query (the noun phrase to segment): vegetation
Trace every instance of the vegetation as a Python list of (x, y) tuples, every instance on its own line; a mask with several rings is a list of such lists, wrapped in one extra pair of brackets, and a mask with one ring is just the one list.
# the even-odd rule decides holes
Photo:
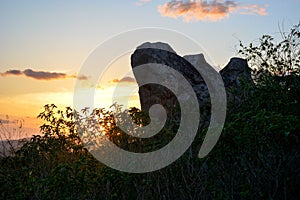
[[(206, 130), (200, 131), (191, 147), (182, 157), (169, 166), (155, 172), (140, 174), (133, 174), (117, 171), (106, 166), (97, 161), (86, 149), (80, 139), (79, 135), (84, 133), (75, 128), (73, 109), (69, 108), (60, 111), (55, 105), (46, 105), (44, 111), (38, 117), (44, 120), (44, 124), (40, 127), (42, 135), (35, 135), (11, 156), (0, 156), (0, 199), (295, 199), (299, 198), (300, 172), (300, 111), (300, 84), (299, 65), (300, 59), (299, 42), (300, 34), (298, 25), (293, 27), (288, 35), (283, 34), (283, 41), (276, 43), (271, 36), (263, 36), (257, 46), (251, 44), (245, 47), (242, 43), (240, 52), (254, 68), (255, 86), (244, 85), (249, 94), (243, 102), (232, 105), (228, 113), (224, 129), (218, 143), (209, 155), (201, 160), (196, 157)], [(104, 109), (95, 109), (92, 114), (94, 120), (104, 128), (106, 136), (118, 146), (133, 152), (143, 152), (159, 148), (171, 140), (174, 131), (166, 128), (158, 137), (151, 140), (143, 140), (128, 136), (119, 129), (111, 112)], [(136, 108), (132, 108), (127, 111), (133, 118), (137, 124), (142, 125), (149, 123), (148, 116)], [(83, 142), (88, 145), (89, 140)]]

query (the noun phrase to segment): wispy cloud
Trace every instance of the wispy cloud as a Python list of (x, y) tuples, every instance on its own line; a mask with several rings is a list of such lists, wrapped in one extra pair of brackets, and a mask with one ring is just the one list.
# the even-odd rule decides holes
[(88, 76), (82, 75), (78, 75), (75, 73), (76, 74), (72, 74), (72, 75), (68, 77), (73, 78), (77, 78), (79, 80), (87, 80), (90, 78)]
[(61, 79), (72, 78), (76, 78), (80, 80), (86, 80), (89, 78), (85, 76), (77, 76), (76, 74), (70, 75), (69, 75), (65, 73), (57, 72), (39, 71), (34, 70), (30, 69), (20, 70), (12, 69), (14, 70), (8, 70), (4, 72), (0, 73), (1, 76), (9, 76), (14, 75), (19, 76), (23, 75), (24, 76), (38, 80), (52, 80)]
[(152, 0), (138, 0), (138, 2), (137, 0), (135, 4), (138, 6), (141, 6), (145, 4), (150, 2)]
[(260, 6), (256, 4), (251, 4), (253, 5), (248, 5), (240, 6), (239, 11), (240, 14), (251, 14), (249, 15), (254, 14), (261, 15), (263, 16), (268, 14), (266, 10), (266, 7), (267, 5)]
[(230, 0), (226, 1), (222, 0), (214, 0), (210, 1), (202, 0), (192, 0), (188, 1), (184, 0), (174, 0), (158, 6), (158, 12), (163, 16), (175, 18), (182, 17), (185, 22), (193, 21), (217, 21), (223, 19), (227, 17), (233, 13), (244, 14), (248, 14), (267, 15), (266, 4), (261, 6), (256, 4), (246, 5), (238, 3)]
[(79, 80), (88, 80), (88, 77), (84, 75), (81, 75), (73, 78), (77, 78)]
[(108, 82), (113, 83), (134, 83), (137, 81), (132, 77), (127, 76), (121, 79), (114, 79)]

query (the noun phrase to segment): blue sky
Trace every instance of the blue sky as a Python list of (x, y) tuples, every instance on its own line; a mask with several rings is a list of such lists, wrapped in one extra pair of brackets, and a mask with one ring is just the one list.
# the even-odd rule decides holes
[[(74, 86), (75, 79), (71, 77), (77, 73), (80, 67), (91, 51), (108, 38), (119, 33), (133, 29), (145, 27), (160, 27), (178, 31), (192, 38), (200, 43), (214, 63), (222, 67), (228, 62), (230, 58), (236, 55), (236, 49), (240, 40), (247, 44), (256, 40), (264, 34), (274, 34), (279, 36), (279, 26), (283, 25), (287, 31), (300, 20), (300, 0), (227, 1), (219, 0), (204, 1), (136, 0), (103, 1), (81, 0), (35, 0), (20, 1), (14, 0), (0, 0), (0, 73), (4, 76), (0, 76), (0, 114), (36, 116), (38, 109), (42, 108), (42, 103), (52, 103), (56, 100), (60, 103), (70, 104), (70, 95)], [(55, 73), (62, 73), (59, 79), (38, 79), (34, 77), (41, 74), (55, 77)], [(8, 70), (18, 70), (18, 75), (6, 76)], [(119, 78), (111, 75), (111, 79)]]
[(68, 1), (63, 0), (41, 1), (11, 1), (0, 1), (0, 23), (1, 29), (0, 36), (0, 67), (5, 68), (38, 66), (42, 68), (51, 69), (55, 70), (61, 67), (66, 68), (66, 70), (76, 70), (80, 65), (89, 52), (108, 37), (130, 29), (144, 27), (159, 27), (173, 29), (181, 32), (193, 38), (201, 44), (208, 52), (213, 59), (215, 63), (222, 65), (226, 63), (230, 57), (234, 55), (234, 48), (238, 43), (239, 39), (247, 43), (256, 39), (263, 34), (278, 32), (278, 24), (284, 23), (287, 28), (297, 23), (300, 18), (300, 4), (299, 0), (233, 1), (245, 5), (257, 4), (261, 6), (267, 4), (266, 8), (267, 16), (262, 16), (255, 14), (245, 15), (234, 13), (223, 19), (215, 22), (207, 21), (193, 21), (188, 23), (183, 21), (181, 17), (176, 19), (168, 17), (162, 17), (158, 11), (158, 6), (168, 2), (169, 1), (151, 1), (137, 7), (137, 0), (107, 1), (80, 1), (76, 0)]

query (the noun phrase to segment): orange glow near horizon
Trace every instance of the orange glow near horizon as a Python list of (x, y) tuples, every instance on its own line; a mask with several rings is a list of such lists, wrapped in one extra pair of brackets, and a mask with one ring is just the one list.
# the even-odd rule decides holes
[[(72, 107), (73, 102), (73, 92), (52, 92), (46, 93), (34, 93), (28, 94), (18, 95), (7, 97), (1, 97), (0, 100), (0, 120), (6, 121), (8, 116), (9, 121), (24, 120), (23, 129), (26, 133), (26, 136), (31, 135), (31, 134), (27, 132), (32, 132), (32, 134), (39, 134), (39, 127), (43, 122), (35, 117), (44, 110), (43, 106), (47, 104), (54, 104), (60, 109), (64, 110), (64, 108), (68, 106)], [(108, 109), (113, 103), (111, 99), (114, 90), (113, 86), (103, 89), (96, 89), (95, 100), (95, 107), (100, 108), (104, 108)], [(128, 102), (128, 107), (140, 107), (139, 102), (139, 98), (137, 94), (133, 92), (132, 94), (121, 94), (118, 98), (119, 102), (116, 103), (123, 105), (127, 105), (124, 103)], [(124, 90), (132, 91), (132, 83), (123, 83)], [(15, 138), (15, 136), (12, 137)]]
[[(38, 80), (23, 76), (0, 76), (0, 119), (3, 123), (7, 121), (7, 115), (10, 122), (19, 121), (23, 121), (22, 128), (23, 132), (23, 136), (15, 134), (9, 136), (14, 139), (21, 137), (26, 137), (39, 133), (39, 127), (43, 124), (42, 120), (36, 118), (38, 114), (44, 110), (44, 105), (49, 104), (55, 104), (59, 109), (64, 110), (65, 107), (73, 107), (73, 96), (74, 84), (76, 79), (72, 78), (53, 80)], [(124, 79), (119, 84), (118, 81), (127, 76), (130, 69), (129, 53), (117, 59), (108, 67), (101, 79), (96, 88), (88, 84), (88, 80), (81, 80), (86, 81), (88, 89), (96, 90), (94, 98), (95, 103), (94, 107), (108, 109), (113, 104), (112, 99), (113, 95), (116, 95), (118, 101), (117, 104), (122, 105), (129, 104), (123, 108), (136, 107), (140, 108), (139, 98), (137, 92), (137, 83), (131, 78)], [(114, 94), (114, 90), (118, 83), (121, 88), (122, 94)], [(8, 131), (16, 128), (14, 123), (9, 123)], [(132, 72), (128, 76), (133, 77)]]

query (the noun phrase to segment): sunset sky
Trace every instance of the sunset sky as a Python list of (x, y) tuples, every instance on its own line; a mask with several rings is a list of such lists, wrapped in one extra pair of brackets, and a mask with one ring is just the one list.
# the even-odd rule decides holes
[[(300, 0), (225, 1), (221, 0), (168, 1), (158, 0), (126, 0), (114, 1), (52, 0), (47, 1), (41, 0), (32, 1), (0, 0), (0, 118), (4, 123), (7, 115), (13, 120), (19, 118), (24, 119), (28, 131), (37, 132), (39, 122), (33, 119), (42, 111), (43, 105), (53, 103), (59, 106), (72, 106), (74, 84), (76, 79), (87, 81), (89, 77), (77, 76), (79, 69), (92, 51), (100, 44), (112, 36), (133, 29), (147, 27), (158, 27), (178, 31), (197, 41), (205, 50), (214, 64), (222, 67), (227, 64), (230, 58), (236, 55), (239, 39), (246, 44), (257, 41), (262, 34), (271, 34), (280, 37), (279, 27), (284, 27), (286, 31), (293, 25), (297, 24), (300, 19)], [(108, 71), (103, 80), (98, 86), (101, 96), (100, 106), (106, 107), (111, 104), (111, 93), (117, 83), (130, 69), (130, 64), (129, 56), (124, 56), (114, 63), (116, 71)], [(126, 93), (126, 88), (136, 88), (136, 84), (130, 76), (122, 80)], [(136, 95), (131, 97), (132, 105), (138, 105), (138, 99)]]

